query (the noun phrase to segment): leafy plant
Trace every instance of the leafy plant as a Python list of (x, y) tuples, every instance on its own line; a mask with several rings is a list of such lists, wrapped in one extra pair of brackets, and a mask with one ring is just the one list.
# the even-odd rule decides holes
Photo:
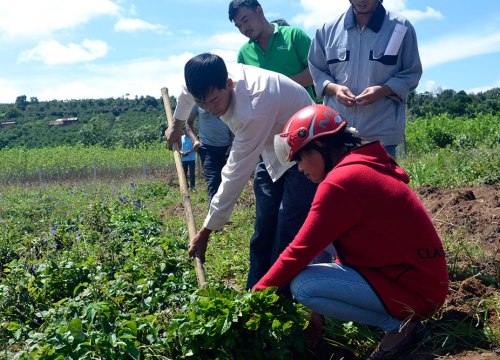
[(263, 291), (242, 294), (230, 288), (217, 289), (213, 287), (208, 287), (193, 294), (191, 301), (184, 307), (182, 313), (175, 316), (169, 328), (169, 338), (171, 343), (172, 355), (176, 358), (180, 356), (198, 359), (286, 359), (304, 356), (306, 352), (303, 335), (303, 331), (307, 323), (304, 310), (300, 305), (295, 304), (289, 299), (280, 298), (275, 289), (270, 288)]

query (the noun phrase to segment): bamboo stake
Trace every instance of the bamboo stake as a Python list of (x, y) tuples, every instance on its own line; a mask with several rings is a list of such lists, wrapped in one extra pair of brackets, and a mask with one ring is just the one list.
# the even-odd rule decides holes
[[(188, 230), (190, 239), (194, 238), (197, 232), (188, 189), (187, 182), (183, 168), (178, 145), (176, 142), (172, 147), (174, 154), (175, 163), (181, 192), (183, 199), (183, 203), (188, 225)], [(199, 257), (195, 253), (194, 257), (194, 261), (198, 285), (200, 289), (205, 282), (205, 274), (203, 264)], [(170, 126), (173, 121), (173, 116), (168, 93), (168, 90), (165, 86), (161, 91), (164, 106), (167, 118), (168, 125)]]

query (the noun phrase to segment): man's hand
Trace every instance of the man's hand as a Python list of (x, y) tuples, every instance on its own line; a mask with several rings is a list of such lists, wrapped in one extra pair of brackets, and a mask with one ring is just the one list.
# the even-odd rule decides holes
[(356, 103), (356, 98), (355, 96), (348, 87), (341, 85), (332, 83), (328, 83), (324, 90), (324, 94), (329, 95), (334, 95), (341, 104), (347, 107), (353, 107)]
[(202, 227), (192, 240), (190, 241), (188, 251), (189, 256), (192, 257), (196, 254), (202, 262), (205, 262), (205, 255), (207, 248), (208, 243), (210, 234), (211, 234), (212, 230)]
[(171, 125), (166, 129), (165, 134), (165, 138), (167, 142), (167, 146), (171, 151), (176, 142), (180, 150), (181, 146), (182, 130), (182, 121), (175, 118), (174, 118)]
[(196, 150), (202, 145), (201, 141), (197, 140), (196, 140), (193, 145), (193, 149)]
[(393, 94), (392, 90), (388, 86), (384, 85), (376, 85), (378, 86), (373, 86), (366, 88), (360, 95), (356, 96), (355, 100), (358, 105), (364, 106), (372, 104), (382, 98)]

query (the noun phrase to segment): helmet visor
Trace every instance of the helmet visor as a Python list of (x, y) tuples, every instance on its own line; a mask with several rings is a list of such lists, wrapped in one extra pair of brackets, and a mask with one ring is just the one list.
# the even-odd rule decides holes
[(276, 134), (274, 137), (274, 148), (276, 155), (278, 159), (282, 165), (287, 165), (290, 163), (290, 159), (289, 159), (291, 151), (291, 147), (288, 144), (288, 134)]

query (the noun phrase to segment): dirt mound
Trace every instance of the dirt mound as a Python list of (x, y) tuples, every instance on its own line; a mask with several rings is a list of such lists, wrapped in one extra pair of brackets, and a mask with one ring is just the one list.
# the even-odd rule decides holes
[[(429, 212), (441, 238), (447, 243), (447, 257), (448, 265), (458, 271), (456, 276), (451, 279), (449, 295), (440, 315), (444, 321), (456, 320), (459, 325), (466, 324), (472, 328), (483, 328), (487, 326), (494, 331), (500, 331), (500, 320), (497, 309), (484, 307), (484, 299), (492, 299), (498, 301), (500, 280), (500, 184), (494, 185), (471, 186), (455, 189), (441, 189), (434, 186), (428, 186), (418, 187), (415, 191)], [(447, 354), (439, 359), (478, 359), (487, 360), (500, 358), (500, 348), (498, 344), (490, 351), (476, 351), (469, 349), (465, 345), (457, 344), (455, 354)], [(419, 359), (429, 359), (424, 356), (415, 356)]]
[[(444, 239), (452, 237), (467, 242), (467, 247), (464, 243), (464, 252), (469, 247), (474, 247), (476, 254), (484, 252), (484, 257), (474, 271), (496, 277), (497, 286), (500, 280), (500, 185), (491, 185), (473, 186), (454, 189), (441, 189), (434, 186), (426, 186), (415, 189), (417, 194), (429, 212), (440, 236)], [(460, 242), (455, 245), (460, 246)], [(456, 259), (447, 259), (452, 261)]]

